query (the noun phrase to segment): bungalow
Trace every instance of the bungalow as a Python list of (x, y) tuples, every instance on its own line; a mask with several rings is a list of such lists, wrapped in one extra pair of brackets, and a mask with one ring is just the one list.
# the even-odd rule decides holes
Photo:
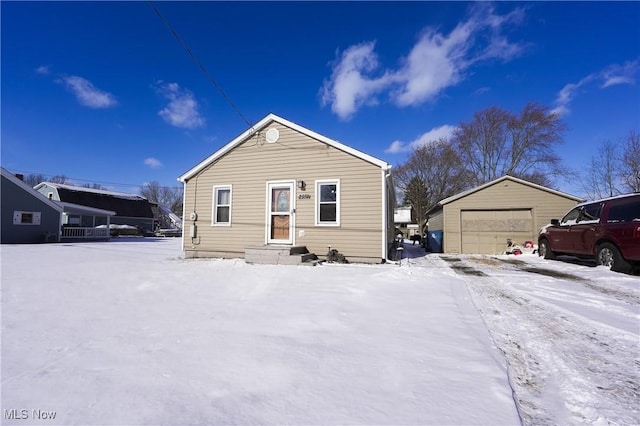
[(378, 262), (387, 260), (394, 237), (393, 220), (394, 195), (389, 164), (385, 162), (273, 114), (269, 115), (178, 178), (184, 185), (184, 216), (183, 249), (186, 257), (234, 257), (257, 263), (261, 262), (255, 250), (283, 250), (289, 254), (310, 251), (320, 256), (334, 249), (351, 261)]
[(63, 227), (93, 228), (110, 224), (132, 226), (142, 230), (146, 233), (154, 233), (154, 214), (152, 210), (152, 204), (146, 198), (139, 195), (67, 185), (49, 182), (43, 182), (33, 188), (50, 199), (69, 206), (69, 210), (63, 219)]
[(506, 175), (493, 181), (442, 200), (428, 212), (428, 242), (443, 250), (433, 250), (451, 253), (482, 254), (501, 254), (505, 251), (508, 239), (521, 244), (527, 241), (536, 242), (539, 229), (555, 217), (560, 217), (572, 207), (583, 199), (517, 178)]

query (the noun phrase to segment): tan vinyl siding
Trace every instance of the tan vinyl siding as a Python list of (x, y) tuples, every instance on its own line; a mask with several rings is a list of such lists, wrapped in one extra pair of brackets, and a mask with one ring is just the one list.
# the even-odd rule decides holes
[[(480, 216), (485, 215), (490, 211), (503, 211), (503, 215), (513, 215), (514, 213), (508, 211), (519, 211), (531, 216), (531, 228), (527, 233), (520, 230), (512, 232), (513, 237), (497, 234), (504, 238), (503, 242), (506, 248), (506, 238), (511, 238), (517, 242), (521, 239), (537, 241), (537, 235), (540, 228), (549, 223), (550, 219), (560, 217), (573, 206), (577, 204), (577, 201), (557, 194), (507, 179), (444, 205), (444, 223), (443, 248), (445, 252), (456, 253), (463, 253), (461, 227), (463, 211), (466, 219), (472, 217), (472, 211), (478, 211)], [(480, 237), (466, 236), (467, 240)]]
[[(185, 205), (186, 217), (194, 210), (198, 213), (197, 227), (198, 237), (192, 240), (186, 235), (184, 251), (192, 250), (243, 257), (246, 246), (265, 244), (267, 182), (290, 182), (303, 180), (307, 186), (304, 191), (296, 186), (294, 201), (296, 209), (294, 235), (294, 244), (306, 245), (309, 250), (321, 256), (326, 255), (329, 244), (347, 256), (380, 259), (383, 241), (381, 168), (286, 127), (278, 123), (271, 123), (255, 136), (240, 144), (187, 182), (186, 187)], [(340, 183), (340, 227), (325, 227), (315, 226), (315, 180), (327, 180), (338, 179)], [(214, 185), (232, 185), (231, 216), (231, 226), (211, 226), (212, 202), (212, 190)], [(275, 126), (281, 133), (276, 143), (266, 143), (264, 135), (267, 129)], [(197, 184), (197, 199), (194, 193)]]
[(428, 226), (430, 231), (442, 231), (444, 228), (444, 211), (441, 209), (436, 211), (431, 214), (428, 220)]

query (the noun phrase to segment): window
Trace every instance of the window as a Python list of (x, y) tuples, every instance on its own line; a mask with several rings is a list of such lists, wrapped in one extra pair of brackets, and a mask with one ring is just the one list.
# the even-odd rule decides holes
[(231, 188), (230, 184), (225, 186), (215, 186), (213, 189), (213, 204), (212, 225), (219, 225), (230, 226), (231, 222)]
[(640, 221), (640, 200), (636, 198), (637, 199), (621, 200), (616, 200), (611, 203), (607, 221), (609, 223), (627, 222)]
[(337, 180), (328, 180), (326, 181), (316, 181), (316, 225), (335, 226), (340, 226), (340, 182)]
[(40, 225), (41, 221), (41, 212), (32, 212), (18, 211), (14, 211), (13, 218), (13, 225)]
[(581, 211), (581, 207), (576, 207), (578, 208), (575, 208), (565, 215), (565, 216), (560, 222), (561, 225), (571, 225), (576, 223)]
[(593, 204), (589, 204), (585, 206), (581, 216), (579, 220), (580, 223), (585, 222), (598, 222), (600, 215), (602, 204), (600, 203), (595, 203)]

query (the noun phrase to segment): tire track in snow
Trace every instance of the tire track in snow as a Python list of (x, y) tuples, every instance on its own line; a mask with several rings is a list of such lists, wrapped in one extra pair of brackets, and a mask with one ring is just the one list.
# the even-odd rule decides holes
[[(596, 323), (527, 294), (523, 295), (508, 285), (508, 278), (480, 277), (470, 276), (465, 279), (473, 301), (488, 327), (496, 344), (506, 357), (515, 393), (515, 400), (525, 424), (564, 424), (589, 423), (640, 424), (640, 415), (637, 405), (640, 394), (640, 362), (637, 349), (637, 337), (622, 332), (613, 334), (607, 326), (600, 326)], [(557, 418), (558, 413), (562, 413), (563, 418)], [(522, 276), (514, 275), (515, 280)], [(627, 408), (621, 412), (620, 407)]]

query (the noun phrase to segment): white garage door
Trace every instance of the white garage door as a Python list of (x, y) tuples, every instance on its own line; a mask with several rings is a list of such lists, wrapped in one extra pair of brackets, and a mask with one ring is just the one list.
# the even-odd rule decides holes
[(461, 243), (462, 253), (473, 254), (501, 254), (505, 251), (507, 239), (521, 244), (529, 240), (534, 241), (533, 217), (531, 209), (514, 209), (510, 210), (461, 210)]

